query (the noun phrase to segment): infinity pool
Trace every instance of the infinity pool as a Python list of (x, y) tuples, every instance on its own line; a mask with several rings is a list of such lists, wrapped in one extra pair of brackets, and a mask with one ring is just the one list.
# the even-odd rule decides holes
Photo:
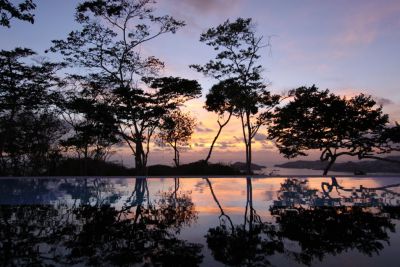
[(269, 266), (400, 266), (400, 178), (388, 177), (365, 178), (148, 178), (79, 178), (50, 179), (36, 178), (0, 179), (0, 266)]

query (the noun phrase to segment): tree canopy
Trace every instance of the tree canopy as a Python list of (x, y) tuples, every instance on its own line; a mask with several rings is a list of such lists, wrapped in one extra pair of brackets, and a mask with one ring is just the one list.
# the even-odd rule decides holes
[(0, 169), (1, 175), (8, 174), (18, 175), (27, 174), (40, 174), (50, 158), (57, 154), (58, 148), (57, 144), (64, 131), (64, 127), (58, 116), (57, 102), (61, 98), (56, 89), (61, 83), (60, 79), (56, 76), (56, 71), (62, 66), (54, 63), (44, 62), (29, 63), (31, 58), (36, 53), (31, 50), (24, 48), (17, 48), (9, 51), (4, 50), (0, 51)]
[(371, 96), (360, 94), (350, 98), (341, 97), (331, 93), (329, 90), (320, 90), (315, 86), (310, 87), (300, 87), (293, 91), (293, 99), (286, 105), (276, 109), (277, 112), (274, 118), (274, 124), (269, 130), (269, 137), (276, 140), (276, 144), (280, 151), (285, 157), (290, 158), (307, 155), (307, 150), (321, 150), (320, 160), (329, 162), (324, 172), (325, 175), (337, 158), (344, 155), (363, 157), (369, 154), (378, 151), (382, 148), (381, 136), (388, 122), (388, 115), (383, 113), (382, 109)]
[(112, 1), (85, 1), (77, 6), (76, 21), (82, 25), (82, 29), (71, 32), (65, 40), (54, 40), (51, 51), (61, 53), (67, 63), (76, 68), (83, 68), (90, 73), (90, 79), (99, 85), (95, 88), (101, 91), (102, 99), (96, 99), (107, 106), (112, 113), (118, 128), (117, 134), (126, 142), (134, 155), (136, 168), (144, 173), (147, 163), (147, 159), (150, 147), (150, 142), (163, 116), (180, 105), (186, 100), (199, 96), (201, 89), (197, 82), (175, 77), (154, 78), (164, 66), (163, 62), (154, 56), (144, 56), (140, 48), (143, 44), (166, 33), (174, 33), (181, 27), (185, 25), (183, 21), (176, 20), (169, 15), (159, 16), (155, 15), (152, 0), (114, 0)]
[[(111, 146), (119, 142), (118, 136), (116, 136), (117, 128), (115, 124), (115, 120), (107, 105), (102, 101), (97, 101), (104, 97), (97, 88), (101, 85), (85, 77), (72, 75), (67, 79), (71, 84), (64, 88), (63, 100), (60, 105), (62, 111), (61, 115), (71, 128), (71, 135), (67, 138), (61, 141), (61, 145), (67, 150), (72, 150), (77, 153), (79, 158), (92, 158), (96, 160), (106, 160), (109, 155)], [(76, 90), (78, 86), (81, 90)]]
[[(260, 127), (267, 124), (270, 116), (271, 109), (277, 105), (281, 96), (271, 94), (267, 89), (266, 83), (262, 76), (263, 69), (259, 62), (261, 49), (269, 46), (269, 43), (263, 43), (263, 37), (256, 34), (255, 27), (250, 18), (247, 19), (239, 18), (234, 21), (227, 20), (222, 24), (214, 28), (210, 28), (201, 35), (200, 40), (213, 48), (217, 53), (214, 59), (203, 65), (191, 65), (191, 67), (207, 76), (217, 79), (220, 83), (213, 88), (207, 96), (206, 109), (215, 112), (221, 116), (227, 111), (229, 115), (228, 122), (232, 113), (240, 119), (246, 151), (247, 172), (251, 173), (252, 149), (252, 142)], [(219, 122), (220, 129), (215, 137), (218, 137), (224, 124)]]
[(180, 164), (180, 150), (183, 147), (187, 147), (191, 144), (189, 142), (193, 133), (194, 133), (195, 122), (194, 118), (191, 117), (189, 113), (184, 113), (179, 110), (174, 110), (163, 118), (162, 122), (158, 136), (160, 140), (161, 144), (168, 144), (174, 151), (174, 162), (177, 168)]

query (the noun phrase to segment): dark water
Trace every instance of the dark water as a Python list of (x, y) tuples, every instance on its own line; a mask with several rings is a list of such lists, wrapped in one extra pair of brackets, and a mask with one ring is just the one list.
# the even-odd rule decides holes
[(134, 179), (85, 178), (67, 179), (0, 179), (0, 266), (270, 266), (400, 266), (400, 178), (378, 178), (278, 178), (252, 179), (248, 178)]

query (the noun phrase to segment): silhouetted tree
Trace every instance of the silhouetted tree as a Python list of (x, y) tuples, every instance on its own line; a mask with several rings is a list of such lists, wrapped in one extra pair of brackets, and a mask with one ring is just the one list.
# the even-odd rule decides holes
[(5, 152), (11, 152), (3, 158), (7, 158), (12, 164), (12, 171), (7, 173), (14, 175), (42, 175), (48, 173), (48, 171), (56, 166), (62, 157), (60, 153), (59, 144), (59, 140), (65, 133), (65, 128), (57, 113), (44, 111), (40, 112), (34, 111), (22, 112), (18, 114), (14, 121), (14, 125), (6, 131), (6, 134), (11, 134), (5, 139), (13, 141), (7, 143)]
[(47, 62), (28, 63), (31, 56), (36, 55), (31, 49), (17, 48), (10, 51), (0, 51), (0, 173), (19, 175), (26, 173), (39, 174), (45, 171), (47, 162), (58, 154), (57, 141), (64, 132), (64, 127), (58, 116), (57, 104), (60, 98), (56, 88), (61, 84), (55, 73), (61, 65)]
[[(219, 137), (221, 133), (223, 128), (228, 124), (231, 118), (234, 111), (234, 105), (236, 98), (241, 96), (235, 93), (240, 90), (237, 85), (233, 79), (222, 81), (211, 88), (209, 92), (206, 96), (206, 100), (205, 107), (208, 111), (217, 113), (218, 117), (217, 121), (219, 128), (210, 146), (209, 151), (205, 159), (205, 163), (207, 163), (211, 157), (214, 146)], [(227, 113), (227, 117), (224, 122), (224, 120)]]
[(382, 113), (382, 107), (377, 107), (375, 101), (369, 96), (361, 94), (348, 99), (330, 93), (329, 90), (320, 91), (317, 87), (301, 87), (293, 91), (294, 95), (294, 99), (285, 106), (277, 109), (273, 127), (269, 127), (269, 135), (271, 139), (275, 139), (280, 152), (287, 158), (292, 158), (301, 155), (307, 155), (306, 151), (312, 149), (317, 149), (321, 151), (320, 161), (328, 161), (328, 163), (323, 173), (325, 176), (338, 157), (345, 155), (362, 157), (380, 150), (383, 146), (380, 136), (388, 121), (388, 115)]
[(28, 0), (18, 1), (20, 2), (17, 6), (13, 1), (5, 0), (0, 0), (0, 24), (1, 26), (10, 27), (10, 21), (14, 18), (24, 21), (27, 21), (33, 24), (34, 22), (34, 15), (32, 12), (36, 7), (36, 5), (33, 0)]
[(90, 72), (91, 78), (104, 85), (102, 94), (108, 96), (104, 101), (112, 111), (119, 128), (118, 134), (127, 142), (135, 157), (135, 165), (138, 173), (145, 173), (151, 139), (163, 116), (170, 110), (175, 108), (184, 101), (200, 94), (200, 87), (197, 82), (172, 77), (155, 79), (153, 78), (143, 79), (149, 86), (148, 90), (140, 88), (143, 77), (154, 76), (164, 67), (164, 63), (153, 56), (145, 57), (140, 53), (140, 47), (145, 43), (165, 33), (174, 33), (185, 24), (169, 16), (156, 16), (153, 11), (152, 0), (116, 0), (114, 1), (86, 1), (77, 6), (76, 21), (82, 25), (81, 30), (71, 32), (66, 40), (59, 40), (53, 41), (52, 51), (59, 51), (72, 66), (84, 68)]
[(179, 110), (176, 110), (171, 113), (166, 115), (163, 119), (158, 136), (162, 144), (168, 144), (174, 151), (174, 162), (176, 167), (179, 167), (180, 161), (180, 152), (179, 150), (183, 147), (189, 147), (189, 142), (194, 131), (195, 121), (188, 113), (184, 113)]
[[(240, 119), (246, 151), (247, 172), (251, 174), (252, 150), (252, 142), (260, 127), (267, 124), (270, 118), (272, 109), (279, 103), (280, 96), (271, 94), (266, 88), (267, 87), (262, 77), (262, 67), (258, 62), (260, 58), (260, 50), (270, 44), (262, 44), (263, 37), (257, 37), (254, 27), (250, 19), (245, 19), (239, 18), (232, 23), (228, 20), (215, 28), (210, 28), (200, 36), (200, 41), (212, 46), (218, 53), (215, 58), (203, 66), (197, 65), (190, 65), (196, 70), (221, 81), (227, 79), (231, 80), (218, 85), (219, 89), (212, 90), (209, 94), (219, 94), (215, 97), (222, 106), (210, 105), (206, 104), (207, 110), (216, 112), (220, 115), (226, 111), (229, 115), (231, 112)], [(224, 90), (232, 90), (236, 96), (232, 98), (233, 93), (228, 94), (220, 92)], [(213, 95), (208, 98), (210, 104), (214, 97)], [(224, 124), (220, 123), (220, 130)], [(225, 103), (229, 103), (228, 108)]]
[(116, 144), (120, 141), (116, 134), (118, 130), (114, 116), (105, 102), (105, 95), (102, 94), (102, 90), (97, 90), (105, 85), (99, 84), (94, 80), (86, 79), (89, 78), (76, 75), (72, 75), (68, 78), (69, 89), (64, 94), (64, 98), (62, 102), (62, 116), (64, 120), (70, 127), (69, 135), (59, 143), (68, 151), (72, 151), (76, 153), (79, 159), (83, 159), (84, 166), (82, 174), (86, 174), (87, 162), (89, 158), (101, 161), (105, 161), (110, 155), (112, 146)]
[(136, 169), (143, 174), (143, 169), (146, 168), (150, 147), (150, 142), (156, 131), (161, 126), (161, 121), (167, 114), (176, 109), (186, 101), (198, 97), (201, 93), (201, 88), (197, 81), (184, 79), (175, 77), (163, 77), (161, 78), (148, 78), (144, 79), (148, 84), (153, 93), (147, 92), (137, 93), (139, 89), (133, 92), (125, 89), (119, 89), (116, 93), (118, 96), (116, 109), (116, 115), (120, 128), (119, 133), (128, 144), (135, 156)]
[[(85, 116), (85, 117), (78, 121), (68, 120), (74, 131), (73, 135), (65, 140), (61, 140), (61, 145), (67, 148), (71, 148), (77, 152), (79, 158), (83, 158), (85, 159), (92, 158), (96, 160), (106, 160), (109, 155), (109, 150), (112, 145), (116, 144), (118, 140), (115, 135), (115, 124), (100, 123), (109, 115), (107, 108), (103, 104), (92, 105), (83, 99), (75, 99), (74, 102), (70, 102), (69, 105), (77, 105), (75, 110), (77, 113), (79, 109), (81, 113), (77, 114)], [(113, 117), (111, 117), (111, 122), (113, 122)]]

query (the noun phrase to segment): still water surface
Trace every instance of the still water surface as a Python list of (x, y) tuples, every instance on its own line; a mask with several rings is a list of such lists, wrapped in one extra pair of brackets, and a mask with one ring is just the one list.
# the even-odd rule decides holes
[(14, 179), (0, 179), (0, 266), (210, 266), (400, 266), (400, 178), (377, 178), (224, 178), (159, 178), (137, 179), (118, 178)]

